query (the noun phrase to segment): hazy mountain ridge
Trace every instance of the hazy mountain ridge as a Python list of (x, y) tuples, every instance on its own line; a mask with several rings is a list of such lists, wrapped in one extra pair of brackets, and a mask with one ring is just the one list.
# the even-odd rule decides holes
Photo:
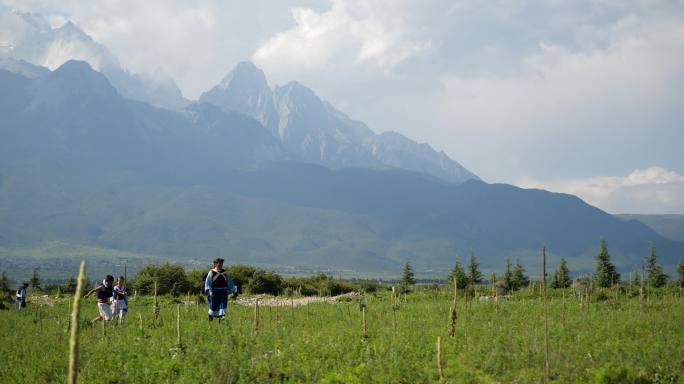
[(362, 122), (352, 119), (327, 102), (321, 99), (310, 89), (294, 80), (273, 90), (269, 87), (264, 72), (249, 62), (241, 62), (219, 84), (201, 95), (199, 101), (215, 104), (227, 110), (233, 110), (250, 116), (259, 121), (280, 140), (288, 151), (303, 160), (335, 168), (352, 166), (367, 167), (394, 167), (427, 173), (446, 180), (458, 183), (477, 177), (442, 152), (436, 152), (427, 144), (419, 144), (395, 132), (376, 134)]
[(684, 215), (678, 214), (617, 214), (616, 216), (624, 220), (636, 220), (642, 222), (650, 227), (663, 236), (675, 241), (684, 241)]
[(637, 221), (624, 222), (572, 196), (472, 180), (457, 185), (424, 173), (398, 169), (341, 168), (336, 169), (284, 159), (297, 159), (257, 120), (204, 103), (192, 104), (179, 113), (122, 98), (105, 77), (82, 62), (68, 62), (57, 70), (31, 79), (0, 69), (0, 111), (4, 116), (0, 129), (0, 255), (19, 258), (47, 242), (86, 246), (113, 254), (130, 254), (182, 260), (207, 260), (222, 254), (230, 260), (278, 266), (301, 266), (368, 271), (398, 270), (405, 259), (421, 271), (447, 271), (456, 257), (475, 252), (485, 268), (500, 268), (505, 257), (520, 257), (530, 268), (539, 262), (538, 250), (546, 244), (554, 258), (566, 256), (575, 270), (592, 268), (599, 238), (604, 235), (617, 264), (623, 269), (641, 265), (651, 240), (656, 244), (662, 263), (673, 266), (684, 245), (666, 239)]
[[(13, 90), (13, 96), (4, 95), (0, 102), (0, 111), (5, 112), (6, 125), (0, 127), (5, 139), (0, 145), (3, 157), (9, 162), (32, 156), (82, 156), (104, 161), (121, 160), (123, 164), (151, 165), (159, 169), (162, 160), (181, 168), (206, 166), (208, 162), (213, 168), (251, 166), (262, 160), (287, 158), (280, 144), (267, 133), (259, 123), (243, 115), (225, 112), (207, 105), (191, 105), (179, 112), (156, 108), (121, 97), (102, 74), (93, 71), (86, 62), (69, 61), (56, 70), (41, 77), (29, 79), (0, 70), (0, 75)], [(152, 150), (157, 159), (150, 162), (146, 160)]]
[(94, 40), (70, 20), (54, 29), (40, 14), (21, 12), (0, 5), (0, 15), (6, 23), (0, 29), (11, 48), (5, 52), (0, 52), (0, 67), (11, 71), (17, 69), (15, 65), (8, 64), (7, 59), (23, 60), (34, 65), (55, 69), (70, 60), (80, 60), (88, 62), (92, 67), (106, 75), (114, 87), (126, 98), (141, 101), (160, 107), (171, 109), (178, 109), (188, 104), (174, 80), (162, 74), (134, 74), (122, 68), (118, 59), (104, 46)]
[[(376, 135), (362, 122), (353, 120), (317, 96), (309, 89), (296, 82), (291, 82), (272, 91), (262, 71), (249, 62), (242, 62), (216, 86), (203, 94), (198, 101), (215, 104), (227, 110), (242, 113), (257, 120), (280, 140), (292, 157), (332, 167), (360, 166), (365, 167), (396, 167), (423, 172), (457, 183), (477, 177), (442, 152), (436, 152), (428, 144), (419, 144), (394, 132), (391, 140), (387, 134)], [(180, 110), (191, 102), (184, 98), (172, 78), (161, 74), (135, 74), (123, 69), (118, 60), (106, 47), (94, 40), (76, 25), (69, 21), (54, 29), (41, 15), (22, 12), (0, 6), (0, 15), (14, 24), (5, 33), (10, 37), (11, 51), (0, 54), (0, 68), (30, 76), (46, 74), (41, 70), (16, 64), (20, 60), (55, 69), (70, 59), (86, 61), (95, 69), (103, 73), (124, 98), (144, 102), (157, 107)], [(403, 143), (397, 145), (398, 135)]]

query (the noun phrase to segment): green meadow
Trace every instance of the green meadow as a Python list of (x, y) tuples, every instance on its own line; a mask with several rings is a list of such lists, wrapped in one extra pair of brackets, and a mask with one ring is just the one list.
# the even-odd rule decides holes
[[(549, 292), (546, 318), (538, 287), (519, 291), (507, 300), (456, 297), (456, 316), (451, 337), (453, 295), (450, 289), (435, 287), (416, 288), (412, 293), (394, 299), (389, 291), (345, 298), (337, 302), (293, 306), (290, 298), (280, 296), (277, 306), (238, 305), (231, 301), (227, 320), (208, 323), (205, 306), (198, 297), (159, 297), (157, 314), (152, 296), (130, 298), (128, 318), (123, 325), (89, 321), (97, 315), (94, 299), (85, 299), (80, 312), (78, 383), (256, 383), (260, 382), (373, 383), (537, 383), (545, 381), (544, 364), (548, 358), (548, 382), (564, 383), (684, 383), (684, 299), (676, 288), (652, 290), (646, 297), (628, 289), (598, 291), (587, 297), (570, 290)], [(70, 298), (32, 297), (26, 310), (0, 310), (0, 327), (2, 331), (0, 383), (64, 383), (67, 378)], [(548, 340), (544, 336), (548, 323)], [(483, 289), (478, 295), (489, 293)]]

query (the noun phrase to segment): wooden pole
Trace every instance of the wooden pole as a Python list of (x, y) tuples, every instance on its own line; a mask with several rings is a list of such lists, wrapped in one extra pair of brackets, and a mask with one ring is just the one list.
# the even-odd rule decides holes
[(180, 320), (180, 306), (178, 305), (176, 306), (177, 310), (177, 322), (176, 326), (177, 330), (177, 348), (182, 351), (181, 329)]
[(439, 335), (437, 338), (437, 366), (439, 381), (439, 382), (444, 384), (445, 380), (443, 372), (442, 360), (441, 345), (441, 338)]
[(255, 305), (254, 317), (254, 321), (253, 332), (256, 334), (259, 328), (259, 298), (256, 298)]
[(363, 330), (362, 337), (363, 339), (367, 339), (368, 337), (367, 331), (366, 316), (366, 306), (362, 307), (362, 332)]
[(544, 383), (548, 383), (550, 375), (549, 372), (549, 366), (548, 357), (549, 353), (548, 330), (548, 310), (547, 301), (546, 278), (546, 256), (545, 247), (543, 247), (542, 254), (542, 265), (543, 287), (544, 312), (545, 324), (545, 333), (544, 337), (545, 345), (544, 375)]

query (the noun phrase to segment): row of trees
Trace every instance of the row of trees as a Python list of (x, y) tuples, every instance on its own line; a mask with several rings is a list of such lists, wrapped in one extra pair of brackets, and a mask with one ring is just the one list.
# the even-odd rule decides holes
[[(492, 273), (488, 281), (505, 292), (514, 291), (529, 285), (530, 280), (523, 265), (518, 258), (513, 266), (509, 259), (506, 259), (503, 273), (499, 275)], [(447, 277), (448, 284), (454, 285), (459, 289), (465, 289), (470, 286), (475, 286), (483, 282), (483, 275), (479, 269), (479, 264), (474, 254), (471, 254), (466, 269), (458, 260)], [(572, 283), (569, 270), (565, 259), (561, 259), (560, 266), (555, 272), (551, 282), (551, 287), (556, 288), (564, 288), (569, 287)]]
[[(617, 271), (615, 265), (610, 261), (610, 257), (605, 240), (601, 239), (600, 250), (597, 260), (597, 269), (594, 275), (594, 279), (597, 285), (601, 287), (609, 287), (621, 282), (621, 275)], [(667, 284), (669, 276), (663, 272), (662, 268), (658, 262), (655, 246), (651, 243), (649, 254), (645, 259), (645, 263), (642, 272), (643, 277), (648, 285), (652, 287), (662, 287)], [(678, 266), (678, 273), (679, 277), (678, 282), (680, 286), (684, 285), (684, 264), (680, 263)]]
[[(348, 281), (337, 279), (325, 274), (319, 274), (307, 277), (283, 277), (275, 272), (241, 264), (227, 267), (227, 271), (241, 292), (253, 294), (288, 295), (295, 293), (306, 296), (323, 295), (337, 295), (353, 291), (375, 292), (379, 286), (378, 282), (366, 281)], [(204, 277), (207, 270), (194, 270), (187, 273), (181, 265), (168, 263), (160, 265), (148, 265), (138, 271), (130, 286), (142, 294), (153, 294), (156, 286), (158, 294), (182, 295), (188, 292), (197, 293), (202, 292), (204, 288)]]
[[(306, 277), (283, 277), (272, 271), (268, 271), (247, 265), (236, 265), (228, 267), (229, 273), (242, 291), (254, 294), (290, 294), (296, 292), (303, 295), (334, 295), (354, 291), (373, 292), (379, 288), (379, 283), (371, 281), (345, 281), (323, 274)], [(167, 263), (160, 265), (148, 265), (140, 270), (128, 286), (144, 294), (154, 293), (155, 283), (158, 294), (180, 295), (189, 292), (200, 292), (203, 288), (203, 276), (206, 271), (196, 271), (186, 272), (181, 265)], [(514, 291), (528, 286), (530, 282), (525, 269), (518, 258), (513, 266), (506, 258), (504, 270), (500, 275), (492, 273), (488, 280), (499, 290), (505, 292)], [(447, 279), (448, 283), (462, 290), (479, 285), (484, 281), (476, 256), (471, 253), (468, 264), (465, 268), (458, 260), (449, 273)], [(601, 239), (596, 270), (591, 278), (596, 286), (605, 288), (620, 283), (621, 277), (611, 259), (605, 240)], [(667, 284), (668, 277), (658, 263), (655, 246), (651, 245), (649, 254), (645, 259), (643, 270), (640, 276), (648, 286), (658, 288)], [(34, 289), (59, 290), (64, 293), (74, 293), (76, 286), (76, 279), (71, 275), (63, 285), (53, 285), (42, 287), (37, 268), (34, 269), (28, 285)], [(566, 260), (561, 258), (560, 264), (549, 280), (551, 288), (569, 288), (573, 283)], [(411, 265), (406, 260), (399, 286), (401, 292), (406, 292), (417, 282)], [(10, 284), (3, 271), (0, 280), (0, 292), (10, 292)], [(684, 287), (684, 264), (680, 262), (677, 269), (678, 275), (677, 285)], [(635, 275), (636, 281), (640, 277)]]
[[(506, 259), (503, 273), (499, 275), (493, 272), (488, 281), (505, 292), (514, 291), (529, 285), (530, 281), (520, 260), (516, 259), (515, 265), (511, 265), (510, 260)], [(471, 253), (466, 269), (458, 260), (447, 277), (448, 284), (454, 284), (459, 289), (465, 289), (470, 286), (475, 286), (482, 283), (483, 276), (479, 269), (479, 264), (474, 254)], [(605, 240), (601, 239), (598, 257), (596, 270), (592, 278), (597, 286), (607, 288), (619, 283), (621, 278), (610, 258)], [(662, 267), (658, 264), (655, 246), (651, 245), (649, 254), (645, 259), (645, 264), (642, 273), (647, 284), (652, 287), (662, 287), (667, 284), (669, 276), (663, 272)], [(565, 259), (561, 258), (560, 264), (550, 279), (550, 287), (555, 288), (567, 288), (571, 286), (573, 281), (570, 276), (570, 271)], [(684, 287), (684, 264), (680, 262), (678, 266), (678, 285)], [(411, 269), (407, 262), (404, 271)]]

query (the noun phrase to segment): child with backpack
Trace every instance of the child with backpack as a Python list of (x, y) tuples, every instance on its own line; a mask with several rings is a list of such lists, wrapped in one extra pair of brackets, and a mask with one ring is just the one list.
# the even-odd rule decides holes
[(208, 296), (208, 305), (209, 303), (208, 318), (212, 322), (214, 317), (218, 317), (219, 321), (225, 316), (227, 305), (228, 292), (237, 293), (237, 287), (223, 267), (224, 260), (222, 258), (218, 258), (213, 261), (213, 267), (207, 274), (205, 281), (205, 292)]
[(92, 322), (104, 320), (109, 321), (112, 319), (112, 310), (110, 304), (107, 302), (112, 299), (113, 293), (113, 283), (114, 279), (112, 275), (107, 275), (105, 279), (97, 286), (88, 292), (84, 297), (89, 297), (92, 293), (97, 292), (97, 305), (99, 314)]
[(26, 303), (27, 291), (28, 283), (24, 283), (16, 292), (16, 308), (20, 310), (26, 307)]

